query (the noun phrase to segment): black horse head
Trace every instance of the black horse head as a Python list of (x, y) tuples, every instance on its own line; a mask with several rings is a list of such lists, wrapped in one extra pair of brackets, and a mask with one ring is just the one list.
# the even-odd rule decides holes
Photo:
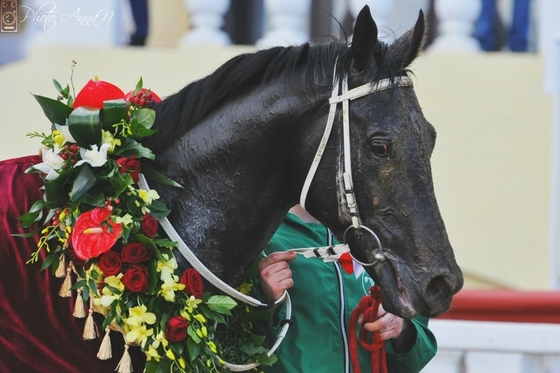
[[(215, 274), (232, 285), (238, 283), (270, 238), (290, 207), (298, 203), (303, 184), (325, 128), (333, 82), (347, 77), (350, 88), (389, 79), (391, 83), (408, 74), (407, 68), (421, 49), (424, 32), (424, 22), (422, 12), (415, 27), (391, 45), (378, 41), (376, 26), (366, 6), (357, 18), (351, 47), (345, 42), (274, 48), (236, 57), (226, 63), (211, 75), (186, 87), (157, 106), (156, 133), (148, 144), (157, 154), (157, 168), (186, 187), (182, 190), (159, 185), (160, 194), (173, 209), (169, 218), (186, 243)], [(390, 312), (407, 317), (419, 313), (429, 316), (438, 315), (449, 308), (451, 296), (462, 287), (462, 275), (455, 261), (435, 199), (430, 168), (430, 157), (435, 141), (435, 129), (424, 119), (413, 88), (396, 86), (353, 100), (349, 107), (352, 175), (361, 224), (378, 234), (387, 259), (367, 269), (384, 290), (384, 306)], [(307, 210), (329, 227), (341, 239), (352, 222), (347, 210), (342, 177), (341, 115), (339, 110), (328, 143), (307, 197)], [(360, 261), (373, 262), (377, 243), (365, 229), (351, 229), (347, 237), (353, 255)]]

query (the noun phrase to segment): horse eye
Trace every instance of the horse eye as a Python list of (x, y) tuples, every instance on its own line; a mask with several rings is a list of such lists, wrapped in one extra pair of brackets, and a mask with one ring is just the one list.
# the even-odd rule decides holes
[(389, 155), (389, 149), (387, 144), (383, 143), (373, 143), (372, 145), (371, 143), (371, 148), (374, 154), (378, 155), (379, 156), (385, 157)]

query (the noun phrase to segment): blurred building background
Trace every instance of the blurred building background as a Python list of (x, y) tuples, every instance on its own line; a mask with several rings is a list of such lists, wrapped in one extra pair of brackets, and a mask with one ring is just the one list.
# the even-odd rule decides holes
[[(514, 291), (519, 294), (549, 293), (558, 300), (560, 228), (560, 0), (146, 0), (19, 0), (18, 32), (0, 32), (0, 88), (2, 92), (0, 126), (8, 136), (0, 136), (0, 160), (36, 152), (36, 142), (25, 137), (26, 132), (39, 130), (44, 117), (29, 92), (47, 95), (54, 93), (51, 78), (64, 82), (69, 79), (71, 60), (78, 61), (74, 76), (77, 89), (94, 75), (132, 89), (139, 76), (161, 96), (169, 95), (195, 79), (202, 78), (234, 55), (274, 45), (287, 45), (328, 40), (329, 36), (349, 39), (356, 14), (367, 2), (380, 29), (380, 38), (389, 43), (413, 26), (421, 8), (430, 23), (425, 52), (412, 64), (417, 94), (425, 115), (439, 132), (432, 163), (436, 193), (459, 264), (465, 273), (467, 291)], [(506, 331), (485, 330), (488, 324), (448, 324), (445, 319), (433, 325), (441, 333), (439, 358), (425, 373), (483, 373), (487, 372), (560, 373), (560, 345), (558, 324), (544, 323), (540, 335), (531, 323), (514, 326)], [(525, 348), (511, 342), (515, 339), (525, 339)], [(467, 331), (487, 335), (478, 339)]]

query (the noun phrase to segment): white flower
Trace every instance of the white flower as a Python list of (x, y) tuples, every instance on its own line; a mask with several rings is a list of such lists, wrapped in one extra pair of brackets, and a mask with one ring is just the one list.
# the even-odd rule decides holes
[(99, 150), (97, 145), (91, 145), (92, 150), (88, 150), (81, 148), (80, 151), (80, 155), (82, 159), (75, 164), (75, 168), (85, 163), (89, 163), (93, 167), (101, 167), (106, 163), (107, 159), (107, 151), (110, 145), (108, 143), (104, 143)]
[(59, 146), (55, 144), (54, 149), (43, 148), (42, 151), (41, 149), (43, 162), (32, 167), (46, 174), (46, 180), (52, 180), (56, 179), (60, 174), (56, 171), (63, 166), (65, 162), (63, 158), (58, 155), (60, 151)]
[(55, 123), (55, 128), (64, 136), (65, 142), (77, 143), (76, 142), (76, 141), (71, 134), (67, 125), (60, 125)]

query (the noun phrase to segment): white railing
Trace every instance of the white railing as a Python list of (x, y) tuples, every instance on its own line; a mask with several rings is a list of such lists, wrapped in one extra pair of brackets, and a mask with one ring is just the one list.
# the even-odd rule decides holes
[(429, 326), (436, 336), (438, 343), (438, 352), (436, 356), (424, 369), (421, 373), (560, 373), (560, 324), (519, 323), (447, 320), (431, 320)]

